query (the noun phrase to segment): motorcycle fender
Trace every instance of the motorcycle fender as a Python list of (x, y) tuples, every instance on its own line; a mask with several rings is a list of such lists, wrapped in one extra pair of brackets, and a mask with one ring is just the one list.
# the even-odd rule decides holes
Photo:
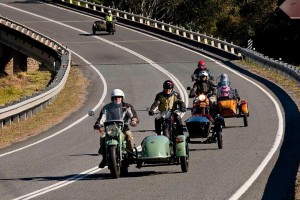
[(110, 146), (114, 145), (118, 145), (118, 141), (116, 140), (109, 140), (108, 142), (107, 140), (107, 145)]
[(217, 116), (214, 121), (215, 131), (222, 131), (222, 127), (224, 123), (224, 118), (222, 116), (218, 115)]
[(177, 157), (186, 156), (186, 136), (184, 135), (180, 135), (176, 137), (176, 155)]
[(249, 113), (248, 108), (248, 104), (246, 100), (241, 100), (240, 108), (240, 112), (243, 114), (248, 114)]

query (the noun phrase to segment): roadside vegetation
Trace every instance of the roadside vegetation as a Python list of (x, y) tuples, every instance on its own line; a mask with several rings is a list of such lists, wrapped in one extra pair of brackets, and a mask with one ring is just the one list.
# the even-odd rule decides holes
[[(129, 1), (119, 0), (88, 0), (88, 1), (145, 16), (162, 21), (204, 34), (211, 35), (233, 43), (242, 47), (247, 47), (248, 40), (253, 40), (253, 46), (257, 51), (275, 59), (281, 59), (286, 62), (300, 67), (300, 56), (299, 52), (294, 50), (300, 46), (300, 20), (295, 20), (289, 19), (287, 15), (278, 8), (286, 0), (262, 0), (258, 1), (250, 0), (225, 0), (221, 1), (215, 0), (134, 0)], [(72, 67), (68, 80), (64, 89), (60, 93), (57, 99), (48, 107), (32, 117), (25, 121), (7, 126), (0, 130), (0, 148), (1, 148), (35, 135), (59, 123), (82, 105), (85, 99), (85, 89), (89, 82), (84, 78), (79, 69)], [(0, 106), (19, 99), (23, 96), (27, 96), (37, 91), (46, 86), (52, 74), (38, 74), (22, 73), (12, 77), (0, 78)], [(247, 63), (243, 63), (246, 69), (271, 81), (278, 84), (281, 87), (292, 97), (300, 110), (300, 91), (299, 83), (282, 76), (275, 72), (269, 71), (261, 67)], [(295, 199), (300, 200), (300, 173), (298, 173), (295, 190)]]
[[(83, 76), (81, 72), (78, 68), (72, 67), (71, 68), (69, 76), (65, 86), (53, 103), (40, 112), (24, 121), (10, 125), (4, 126), (4, 128), (0, 129), (0, 148), (8, 146), (15, 142), (21, 141), (40, 133), (59, 123), (73, 112), (77, 110), (82, 104), (85, 98), (85, 89), (88, 85), (88, 81)], [(5, 102), (17, 100), (21, 96), (25, 96), (42, 88), (46, 87), (52, 74), (50, 73), (37, 71), (32, 74), (34, 74), (33, 78), (22, 71), (22, 76), (15, 75), (0, 78), (1, 85), (4, 85), (0, 89), (0, 94), (4, 93), (5, 88), (12, 88), (12, 97), (10, 99), (8, 92)], [(14, 89), (17, 88), (22, 87), (22, 85), (29, 89)], [(17, 90), (18, 95), (15, 94)], [(2, 94), (1, 99), (2, 101)]]
[(45, 88), (51, 79), (51, 73), (48, 71), (35, 71), (33, 72), (19, 72), (19, 73), (7, 76), (4, 76), (0, 78), (0, 106), (4, 106), (7, 103), (20, 100), (22, 97), (29, 96), (42, 89)]
[(280, 58), (285, 62), (296, 66), (300, 66), (300, 56), (298, 52), (294, 50), (300, 46), (300, 39), (299, 35), (300, 29), (300, 20), (291, 19), (278, 7), (286, 0), (262, 0), (258, 1), (250, 0), (182, 0), (132, 0), (128, 1), (120, 0), (86, 0), (92, 2), (136, 14), (159, 20), (197, 32), (225, 40), (233, 43), (244, 48), (248, 46), (248, 40), (254, 41), (252, 46), (257, 51), (277, 60)]

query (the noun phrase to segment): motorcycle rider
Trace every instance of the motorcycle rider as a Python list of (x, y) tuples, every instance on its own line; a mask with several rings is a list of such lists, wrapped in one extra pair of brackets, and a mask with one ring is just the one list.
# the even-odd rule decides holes
[(199, 75), (200, 78), (194, 83), (193, 87), (190, 92), (189, 97), (190, 98), (194, 98), (198, 96), (203, 93), (203, 94), (207, 95), (207, 97), (209, 100), (209, 107), (208, 107), (211, 114), (214, 114), (215, 110), (216, 102), (216, 86), (214, 82), (212, 80), (208, 79), (209, 74), (205, 71), (201, 71)]
[[(180, 111), (182, 112), (186, 112), (186, 106), (181, 97), (180, 94), (174, 91), (174, 85), (173, 81), (169, 80), (166, 80), (163, 84), (163, 91), (156, 94), (155, 100), (153, 104), (151, 106), (149, 110), (149, 115), (152, 116), (154, 115), (154, 111), (157, 107), (160, 112), (162, 112), (166, 110), (172, 110), (172, 111), (176, 110), (178, 105)], [(181, 116), (175, 113), (174, 112), (175, 119), (177, 126), (178, 133), (179, 135), (183, 135), (183, 125)], [(161, 130), (162, 118), (158, 115), (155, 119), (155, 130), (158, 135), (161, 135)]]
[(206, 95), (212, 95), (216, 93), (215, 90), (216, 85), (215, 84), (212, 80), (208, 79), (209, 74), (205, 71), (201, 71), (199, 75), (200, 79), (195, 82), (192, 89), (191, 90), (189, 96), (189, 98), (193, 98), (197, 95), (203, 93)]
[[(231, 85), (229, 77), (226, 73), (222, 73), (220, 77), (220, 80), (217, 85), (217, 95), (218, 99), (222, 97), (222, 98), (226, 97), (231, 98), (237, 98), (239, 102), (240, 98), (237, 89), (234, 89)], [(229, 92), (228, 90), (229, 87)]]
[(106, 26), (107, 30), (111, 27), (108, 27), (114, 25), (112, 24), (113, 22), (113, 16), (111, 10), (108, 10), (108, 12), (105, 18), (106, 22)]
[[(116, 105), (122, 105), (123, 118), (124, 122), (128, 122), (130, 119), (130, 125), (134, 127), (138, 125), (139, 121), (137, 114), (134, 108), (131, 104), (124, 102), (125, 96), (124, 92), (122, 90), (118, 89), (114, 89), (111, 93), (111, 103), (106, 104), (102, 109), (98, 118), (94, 126), (94, 129), (98, 129), (100, 133), (100, 147), (98, 153), (102, 155), (104, 157), (103, 158), (99, 165), (99, 168), (104, 168), (106, 165), (106, 157), (105, 138), (105, 134), (103, 129), (103, 125), (106, 120), (106, 115), (107, 108), (112, 107)], [(127, 150), (131, 151), (132, 153), (134, 146), (133, 136), (128, 124), (129, 123), (125, 123), (123, 129), (123, 133), (125, 134), (126, 146)]]
[(220, 77), (220, 80), (217, 85), (218, 88), (222, 86), (227, 86), (232, 87), (230, 85), (230, 81), (229, 77), (226, 73), (222, 73)]
[(205, 62), (202, 60), (201, 59), (198, 63), (198, 67), (195, 69), (193, 74), (191, 75), (192, 81), (195, 81), (199, 79), (200, 78), (199, 75), (202, 71), (206, 71), (208, 74), (210, 79), (213, 80), (214, 80), (214, 78), (211, 74), (209, 70), (206, 66)]

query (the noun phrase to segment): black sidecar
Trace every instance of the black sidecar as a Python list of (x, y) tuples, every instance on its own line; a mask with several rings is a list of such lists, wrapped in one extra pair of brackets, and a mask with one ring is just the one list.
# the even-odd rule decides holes
[(196, 142), (199, 143), (205, 144), (214, 143), (218, 143), (218, 148), (220, 149), (224, 148), (223, 147), (222, 125), (224, 120), (222, 116), (218, 115), (217, 115), (214, 120), (210, 115), (206, 114), (195, 114), (197, 115), (193, 115), (186, 120), (186, 127), (189, 135), (188, 137), (188, 141), (191, 142), (190, 139), (201, 138), (205, 138), (205, 140), (204, 141)]

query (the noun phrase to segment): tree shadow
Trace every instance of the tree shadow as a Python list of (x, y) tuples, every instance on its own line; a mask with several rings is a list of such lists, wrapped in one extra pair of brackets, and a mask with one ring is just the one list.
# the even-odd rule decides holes
[(295, 189), (295, 182), (299, 166), (300, 160), (300, 150), (299, 146), (300, 142), (300, 122), (299, 124), (300, 114), (298, 108), (296, 104), (286, 92), (278, 86), (271, 82), (263, 78), (249, 72), (230, 62), (224, 62), (237, 71), (262, 83), (270, 89), (277, 97), (282, 103), (283, 110), (285, 114), (285, 133), (281, 147), (279, 151), (279, 156), (273, 169), (268, 179), (263, 195), (262, 200), (270, 200), (268, 199), (276, 200), (285, 200), (294, 199)]

